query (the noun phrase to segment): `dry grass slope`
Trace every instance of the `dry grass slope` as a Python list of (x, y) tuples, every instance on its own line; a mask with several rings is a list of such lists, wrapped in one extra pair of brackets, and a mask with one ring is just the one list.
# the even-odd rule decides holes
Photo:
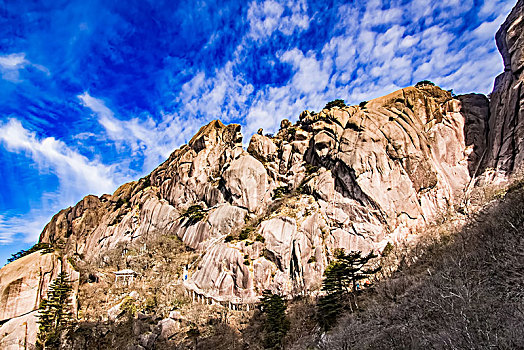
[(364, 306), (360, 312), (346, 315), (332, 331), (320, 340), (310, 337), (309, 341), (313, 348), (336, 350), (342, 349), (524, 349), (524, 246), (524, 192), (520, 186), (513, 186), (501, 201), (492, 204), (471, 218), (471, 222), (458, 232), (428, 246), (423, 254), (411, 266), (402, 268), (362, 296)]

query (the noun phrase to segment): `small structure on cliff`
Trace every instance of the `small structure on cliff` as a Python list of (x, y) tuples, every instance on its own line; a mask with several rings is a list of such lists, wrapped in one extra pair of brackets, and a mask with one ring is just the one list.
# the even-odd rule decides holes
[(137, 274), (134, 270), (128, 269), (118, 271), (114, 272), (115, 276), (115, 284), (118, 284), (119, 279), (123, 284), (127, 285), (130, 283), (132, 283)]

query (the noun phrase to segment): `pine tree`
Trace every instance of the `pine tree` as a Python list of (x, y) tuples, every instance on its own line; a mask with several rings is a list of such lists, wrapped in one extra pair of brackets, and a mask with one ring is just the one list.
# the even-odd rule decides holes
[(264, 324), (265, 335), (264, 342), (264, 347), (267, 349), (278, 349), (282, 348), (282, 341), (284, 337), (289, 329), (289, 322), (286, 317), (285, 312), (287, 307), (284, 299), (279, 294), (274, 294), (268, 290), (264, 290), (262, 297), (261, 309), (265, 317)]
[(370, 260), (378, 256), (371, 252), (363, 257), (360, 251), (352, 252), (345, 254), (343, 250), (339, 250), (334, 253), (336, 259), (329, 264), (324, 273), (324, 277), (322, 289), (326, 294), (320, 298), (317, 306), (318, 310), (319, 322), (326, 330), (334, 323), (342, 309), (349, 305), (351, 312), (358, 308), (356, 297), (357, 292), (360, 288), (360, 281), (367, 279), (372, 275), (379, 271), (381, 267), (375, 268), (365, 268)]
[(71, 298), (72, 288), (71, 282), (67, 273), (61, 272), (51, 284), (46, 298), (41, 301), (39, 308), (38, 322), (39, 326), (39, 330), (37, 340), (37, 347), (41, 349), (58, 349), (60, 345), (60, 337), (63, 331), (67, 330), (71, 324), (72, 318)]

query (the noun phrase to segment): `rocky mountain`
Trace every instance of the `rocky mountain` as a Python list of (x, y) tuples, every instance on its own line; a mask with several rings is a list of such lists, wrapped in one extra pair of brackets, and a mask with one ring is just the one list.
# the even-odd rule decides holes
[[(472, 188), (496, 182), (505, 182), (518, 173), (524, 158), (522, 143), (524, 135), (523, 96), (524, 40), (523, 29), (524, 1), (520, 0), (495, 36), (506, 70), (497, 78), (490, 98), (477, 94), (456, 96), (426, 81), (355, 106), (336, 104), (317, 113), (304, 110), (294, 124), (284, 118), (277, 135), (263, 135), (262, 129), (252, 137), (246, 150), (242, 148), (241, 125), (226, 125), (216, 120), (201, 128), (195, 136), (146, 177), (123, 185), (111, 195), (87, 196), (77, 204), (56, 214), (41, 233), (40, 242), (60, 246), (64, 258), (60, 261), (55, 254), (32, 253), (5, 266), (0, 270), (0, 348), (17, 349), (34, 342), (36, 334), (35, 312), (51, 281), (62, 269), (70, 272), (76, 282), (75, 290), (87, 280), (110, 279), (103, 274), (113, 267), (111, 255), (124, 256), (137, 247), (153, 256), (158, 253), (147, 247), (157, 237), (177, 237), (194, 257), (176, 266), (178, 279), (185, 290), (201, 300), (243, 307), (256, 303), (263, 290), (271, 289), (287, 295), (318, 292), (325, 268), (336, 250), (381, 251), (387, 244), (414, 240), (423, 229), (448, 213), (469, 211)], [(97, 267), (87, 277), (74, 270), (83, 264)], [(187, 279), (183, 279), (182, 267), (188, 264)], [(130, 267), (128, 258), (120, 268)]]

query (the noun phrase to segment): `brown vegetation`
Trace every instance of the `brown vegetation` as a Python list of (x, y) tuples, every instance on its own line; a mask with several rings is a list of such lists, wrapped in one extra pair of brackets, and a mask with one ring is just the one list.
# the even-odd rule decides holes
[[(421, 348), (440, 349), (463, 349), (484, 348), (511, 349), (524, 348), (524, 287), (524, 191), (518, 186), (512, 186), (505, 195), (505, 199), (499, 203), (491, 205), (471, 218), (471, 222), (458, 232), (440, 237), (433, 236), (430, 241), (421, 242), (425, 251), (417, 255), (415, 250), (410, 254), (404, 254), (398, 270), (392, 276), (377, 283), (375, 287), (361, 295), (361, 311), (342, 316), (336, 327), (324, 337), (320, 338), (319, 332), (313, 333), (309, 330), (304, 333), (308, 340), (295, 336), (300, 341), (292, 341), (288, 348), (304, 348), (305, 344), (321, 349), (417, 349)], [(409, 261), (416, 262), (407, 266)]]

